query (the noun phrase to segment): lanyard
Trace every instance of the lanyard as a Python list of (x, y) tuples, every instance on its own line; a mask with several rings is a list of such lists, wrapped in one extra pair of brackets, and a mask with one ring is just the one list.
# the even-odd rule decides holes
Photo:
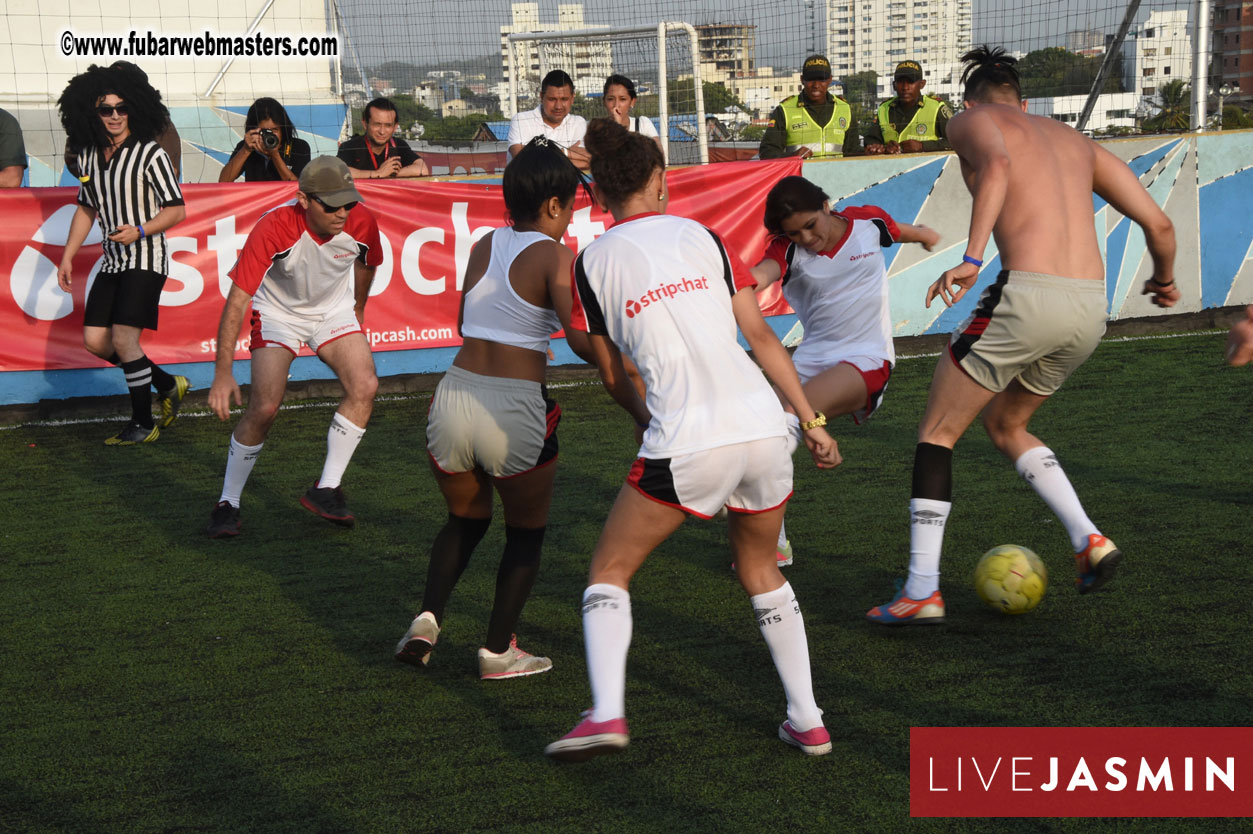
[[(367, 151), (371, 158), (373, 166), (376, 171), (379, 167), (379, 161), (375, 156), (370, 146), (369, 140), (367, 138), (365, 143)], [(390, 148), (394, 146), (394, 139), (390, 139), (384, 147), (382, 158), (384, 162), (387, 160)]]

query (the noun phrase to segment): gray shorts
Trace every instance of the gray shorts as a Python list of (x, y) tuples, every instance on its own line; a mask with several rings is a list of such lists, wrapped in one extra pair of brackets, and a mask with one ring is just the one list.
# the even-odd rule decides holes
[(1106, 329), (1107, 303), (1103, 281), (1065, 278), (1037, 273), (1003, 270), (984, 292), (974, 312), (950, 338), (950, 357), (975, 381), (992, 392), (1001, 392), (1016, 378), (1025, 389), (1042, 396), (1051, 396), (1094, 351)]
[(452, 366), (436, 387), (428, 416), (427, 433), (427, 451), (440, 471), (451, 474), (480, 468), (493, 478), (504, 478), (525, 473), (555, 460), (558, 452), (556, 429), (561, 415), (560, 407), (546, 396), (545, 387), (538, 382), (480, 375)]

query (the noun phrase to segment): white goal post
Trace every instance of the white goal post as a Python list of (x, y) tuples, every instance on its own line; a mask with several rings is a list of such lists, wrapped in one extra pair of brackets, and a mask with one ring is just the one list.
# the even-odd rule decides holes
[(510, 33), (506, 36), (510, 46), (505, 50), (510, 97), (513, 113), (518, 113), (519, 71), (514, 44), (532, 42), (538, 44), (559, 43), (563, 45), (612, 43), (633, 40), (655, 40), (657, 57), (657, 84), (659, 119), (659, 136), (664, 157), (671, 161), (670, 144), (667, 59), (667, 36), (674, 34), (686, 35), (690, 50), (690, 63), (694, 94), (695, 132), (699, 162), (708, 163), (708, 141), (697, 32), (692, 25), (684, 22), (664, 21), (654, 26), (627, 28), (600, 27), (563, 31), (531, 32)]

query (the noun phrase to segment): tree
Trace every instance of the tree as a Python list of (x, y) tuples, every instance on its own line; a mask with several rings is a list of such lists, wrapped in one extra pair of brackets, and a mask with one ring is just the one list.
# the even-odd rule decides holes
[(859, 104), (863, 107), (873, 110), (877, 105), (877, 95), (878, 73), (872, 70), (852, 74), (841, 79), (844, 93), (842, 97), (852, 105)]
[(1226, 104), (1222, 110), (1222, 129), (1240, 129), (1253, 127), (1253, 116), (1241, 109), (1238, 105), (1232, 104)]
[[(748, 109), (733, 92), (721, 84), (705, 81), (702, 85), (704, 100), (704, 107), (707, 114), (719, 114), (727, 112), (728, 108), (734, 107), (747, 114)], [(670, 114), (695, 113), (694, 81), (691, 77), (669, 83), (667, 96)]]
[(1157, 91), (1160, 102), (1160, 111), (1144, 121), (1143, 126), (1147, 131), (1158, 131), (1186, 130), (1190, 127), (1191, 113), (1190, 91), (1187, 84), (1179, 79), (1173, 79), (1162, 85)]
[[(1049, 47), (1028, 53), (1016, 66), (1021, 80), (1024, 98), (1033, 98), (1086, 94), (1091, 90), (1104, 56), (1084, 57), (1060, 47)], [(1120, 65), (1120, 60), (1108, 75), (1102, 87), (1102, 93), (1122, 91)]]

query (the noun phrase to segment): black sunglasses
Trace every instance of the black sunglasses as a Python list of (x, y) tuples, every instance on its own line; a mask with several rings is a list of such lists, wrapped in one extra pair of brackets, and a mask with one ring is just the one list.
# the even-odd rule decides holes
[(339, 206), (331, 206), (316, 196), (309, 195), (312, 200), (317, 203), (328, 213), (333, 214), (342, 209), (349, 212), (353, 210), (359, 201), (352, 201)]
[(114, 106), (102, 105), (97, 106), (96, 111), (100, 117), (108, 117), (114, 114), (121, 116), (127, 115), (129, 111), (127, 106), (124, 102)]

